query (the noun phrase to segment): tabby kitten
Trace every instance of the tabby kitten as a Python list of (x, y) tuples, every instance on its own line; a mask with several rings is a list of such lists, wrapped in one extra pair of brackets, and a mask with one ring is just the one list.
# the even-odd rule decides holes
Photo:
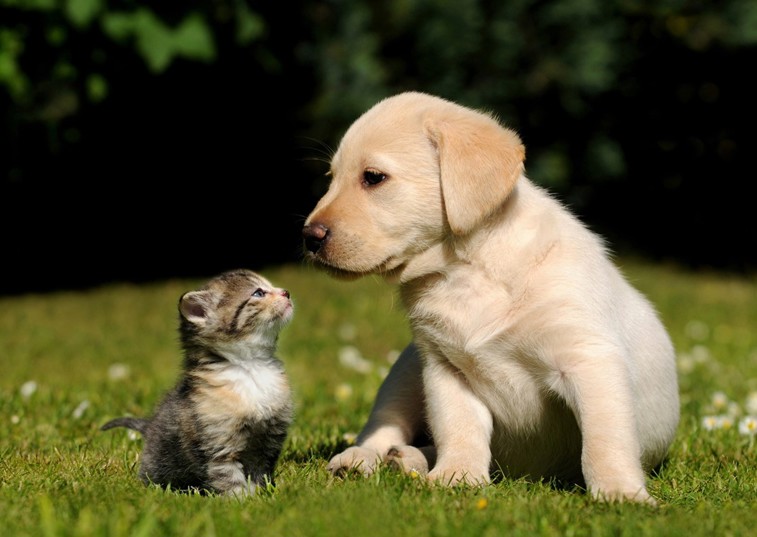
[(293, 317), (293, 307), (289, 292), (275, 287), (267, 280), (253, 271), (240, 269), (223, 273), (212, 279), (201, 289), (185, 293), (179, 300), (180, 340), (184, 355), (182, 373), (175, 387), (165, 395), (151, 418), (121, 417), (108, 422), (100, 428), (126, 427), (143, 433), (144, 444), (139, 475), (145, 484), (153, 483), (179, 490), (194, 489), (228, 495), (250, 495), (258, 485), (274, 484), (273, 473), (293, 417), (293, 406), (289, 385), (282, 362), (275, 356), (279, 332)]

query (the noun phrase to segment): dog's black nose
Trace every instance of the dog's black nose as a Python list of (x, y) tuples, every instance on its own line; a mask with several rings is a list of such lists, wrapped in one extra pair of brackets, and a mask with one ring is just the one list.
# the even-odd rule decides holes
[(317, 253), (323, 244), (327, 240), (329, 233), (329, 229), (320, 223), (314, 223), (309, 225), (304, 226), (302, 232), (306, 249), (312, 253)]

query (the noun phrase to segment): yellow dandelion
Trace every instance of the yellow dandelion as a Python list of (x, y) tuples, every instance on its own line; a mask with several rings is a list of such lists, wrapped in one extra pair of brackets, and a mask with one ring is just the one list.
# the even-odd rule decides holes
[(353, 393), (353, 389), (351, 385), (347, 383), (343, 383), (338, 385), (335, 391), (335, 396), (338, 401), (346, 401), (351, 397)]
[(487, 508), (488, 506), (488, 499), (484, 497), (477, 499), (475, 507), (478, 511), (483, 510)]

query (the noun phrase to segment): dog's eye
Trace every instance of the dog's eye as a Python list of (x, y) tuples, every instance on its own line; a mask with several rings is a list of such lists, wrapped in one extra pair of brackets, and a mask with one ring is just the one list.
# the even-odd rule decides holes
[(265, 296), (266, 294), (266, 292), (260, 288), (257, 288), (252, 294), (253, 297), (261, 298)]
[(384, 173), (374, 170), (368, 169), (363, 172), (363, 180), (365, 184), (371, 186), (376, 185), (382, 182), (386, 179), (386, 175)]

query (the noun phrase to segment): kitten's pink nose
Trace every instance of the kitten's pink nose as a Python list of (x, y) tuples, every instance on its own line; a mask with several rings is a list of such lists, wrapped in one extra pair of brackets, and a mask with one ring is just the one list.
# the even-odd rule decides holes
[(290, 298), (290, 294), (288, 290), (282, 290), (281, 295), (287, 298)]

